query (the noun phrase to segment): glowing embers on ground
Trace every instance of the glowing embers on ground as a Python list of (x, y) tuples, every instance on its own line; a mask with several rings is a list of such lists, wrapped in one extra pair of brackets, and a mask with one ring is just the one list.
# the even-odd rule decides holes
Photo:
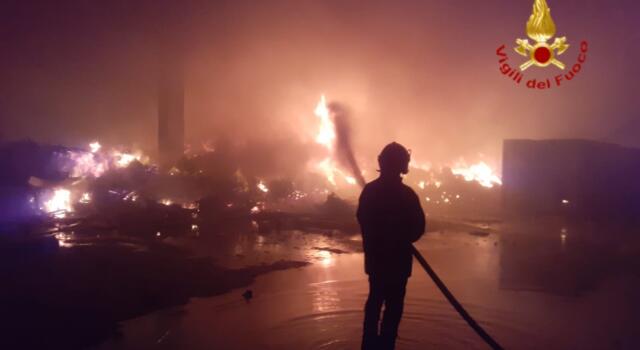
[(74, 245), (68, 241), (72, 240), (72, 235), (68, 233), (61, 232), (54, 234), (54, 238), (58, 241), (58, 246), (62, 248), (68, 248), (73, 246)]

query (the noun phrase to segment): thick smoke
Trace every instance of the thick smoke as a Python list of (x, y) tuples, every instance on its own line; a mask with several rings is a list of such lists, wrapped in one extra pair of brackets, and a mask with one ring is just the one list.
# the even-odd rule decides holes
[[(168, 50), (184, 56), (186, 140), (193, 145), (223, 137), (231, 138), (257, 172), (303, 171), (314, 141), (303, 138), (315, 128), (312, 110), (320, 95), (349, 103), (349, 123), (356, 133), (348, 135), (348, 144), (355, 149), (363, 171), (370, 173), (377, 152), (392, 138), (410, 147), (418, 163), (447, 164), (462, 157), (473, 163), (481, 152), (487, 160), (499, 162), (504, 138), (593, 138), (638, 145), (638, 124), (626, 124), (636, 119), (640, 110), (634, 88), (639, 69), (640, 49), (635, 45), (638, 2), (624, 0), (617, 7), (604, 0), (554, 2), (552, 9), (559, 33), (566, 35), (572, 46), (563, 56), (569, 63), (575, 60), (580, 39), (588, 40), (593, 52), (580, 75), (568, 85), (553, 91), (530, 91), (513, 85), (500, 74), (494, 49), (525, 35), (524, 28), (531, 11), (531, 3), (488, 0), (471, 11), (466, 1), (302, 1), (298, 0), (185, 2), (164, 0), (148, 2), (95, 1), (90, 3), (72, 0), (49, 2), (27, 0), (7, 2), (0, 12), (0, 76), (0, 136), (3, 140), (30, 138), (39, 142), (82, 146), (97, 138), (105, 144), (139, 145), (147, 151), (157, 148), (157, 82), (159, 66)], [(527, 73), (553, 74), (551, 68)]]
[(343, 165), (347, 166), (360, 186), (365, 186), (365, 180), (355, 158), (351, 141), (351, 131), (349, 121), (349, 115), (346, 108), (341, 104), (337, 102), (332, 102), (328, 106), (334, 118), (334, 123), (336, 131), (336, 146), (339, 158)]

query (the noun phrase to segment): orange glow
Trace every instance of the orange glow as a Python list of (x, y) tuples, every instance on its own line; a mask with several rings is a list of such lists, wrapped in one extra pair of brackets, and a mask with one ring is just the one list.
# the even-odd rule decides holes
[(57, 218), (62, 218), (66, 217), (67, 213), (72, 211), (71, 200), (71, 193), (68, 189), (60, 188), (59, 189), (55, 189), (52, 195), (49, 199), (44, 202), (43, 208), (45, 212), (51, 214)]
[(334, 186), (338, 186), (337, 179), (348, 185), (357, 185), (356, 179), (341, 169), (337, 164), (334, 158), (334, 152), (337, 139), (333, 117), (331, 111), (328, 107), (325, 96), (322, 94), (320, 100), (314, 110), (314, 114), (320, 121), (318, 132), (314, 140), (326, 149), (328, 155), (324, 159), (316, 163), (314, 168), (326, 178), (328, 182)]
[(269, 190), (267, 186), (265, 185), (263, 181), (259, 181), (259, 183), (257, 185), (258, 189), (263, 192), (265, 193), (269, 192)]
[(497, 185), (502, 185), (502, 180), (489, 165), (482, 161), (468, 166), (463, 160), (455, 164), (451, 169), (453, 174), (462, 176), (467, 181), (475, 181), (484, 187), (491, 188)]

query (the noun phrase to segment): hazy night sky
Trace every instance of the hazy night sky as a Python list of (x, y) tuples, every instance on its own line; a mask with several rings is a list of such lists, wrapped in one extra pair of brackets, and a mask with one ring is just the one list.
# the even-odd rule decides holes
[[(356, 148), (361, 155), (371, 156), (392, 139), (406, 144), (421, 161), (449, 161), (461, 156), (474, 161), (481, 153), (498, 160), (503, 138), (609, 138), (628, 143), (640, 130), (640, 103), (636, 96), (640, 77), (640, 3), (630, 0), (547, 0), (560, 37), (566, 36), (571, 47), (560, 59), (571, 66), (576, 60), (581, 39), (590, 42), (586, 65), (574, 80), (550, 91), (534, 91), (518, 86), (500, 74), (495, 50), (506, 43), (513, 67), (524, 61), (513, 52), (516, 38), (526, 38), (525, 27), (534, 0), (310, 1), (49, 1), (4, 1), (0, 5), (0, 139), (31, 138), (38, 141), (77, 145), (93, 139), (155, 147), (157, 67), (167, 48), (182, 47), (185, 63), (187, 136), (192, 142), (224, 134), (276, 145), (305, 141), (316, 122), (312, 112), (321, 93), (346, 104), (352, 109)], [(558, 68), (530, 68), (526, 77), (558, 75)]]

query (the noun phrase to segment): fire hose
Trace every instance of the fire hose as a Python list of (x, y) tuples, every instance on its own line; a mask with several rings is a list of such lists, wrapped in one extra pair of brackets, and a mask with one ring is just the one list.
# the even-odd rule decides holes
[(412, 244), (412, 251), (413, 255), (430, 277), (450, 303), (471, 328), (494, 350), (502, 350), (503, 348), (479, 325), (464, 308), (446, 286), (419, 251)]

